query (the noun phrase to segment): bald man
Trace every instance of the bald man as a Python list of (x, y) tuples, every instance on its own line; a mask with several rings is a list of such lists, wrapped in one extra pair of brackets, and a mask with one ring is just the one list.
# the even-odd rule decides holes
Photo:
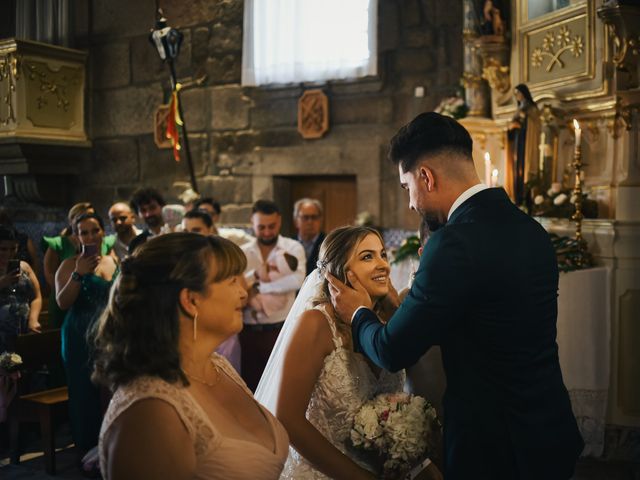
[(135, 227), (135, 215), (128, 203), (122, 202), (117, 202), (111, 206), (108, 212), (109, 218), (116, 233), (116, 242), (113, 249), (121, 261), (128, 253), (128, 247), (130, 243), (141, 231)]

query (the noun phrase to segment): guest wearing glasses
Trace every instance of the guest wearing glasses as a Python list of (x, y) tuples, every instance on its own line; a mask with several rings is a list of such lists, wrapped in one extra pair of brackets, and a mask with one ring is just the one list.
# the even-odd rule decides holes
[(303, 245), (306, 256), (306, 275), (310, 273), (316, 268), (320, 247), (326, 235), (322, 230), (323, 222), (323, 208), (321, 202), (315, 199), (309, 198), (302, 198), (295, 202), (294, 207), (294, 221), (297, 231), (297, 237), (294, 237)]

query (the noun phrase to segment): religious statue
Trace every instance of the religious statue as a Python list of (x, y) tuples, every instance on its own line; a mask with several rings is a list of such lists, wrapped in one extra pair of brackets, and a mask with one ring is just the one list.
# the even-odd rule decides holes
[(531, 197), (528, 187), (529, 182), (537, 178), (539, 165), (539, 148), (541, 127), (540, 112), (526, 84), (518, 84), (513, 91), (517, 102), (517, 109), (511, 121), (509, 128), (509, 137), (513, 142), (513, 179), (514, 183), (513, 188), (516, 205), (530, 207)]
[(490, 35), (503, 36), (505, 32), (504, 23), (501, 17), (500, 10), (494, 4), (494, 0), (485, 0), (482, 12), (482, 19), (480, 23), (480, 30), (483, 35)]

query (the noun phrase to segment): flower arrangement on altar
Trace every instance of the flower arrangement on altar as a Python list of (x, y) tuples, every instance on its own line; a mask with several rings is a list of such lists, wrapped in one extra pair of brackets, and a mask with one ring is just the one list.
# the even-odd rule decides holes
[[(531, 201), (530, 214), (534, 216), (565, 218), (570, 219), (575, 211), (576, 196), (573, 192), (573, 188), (568, 187), (572, 173), (570, 170), (572, 166), (568, 166), (564, 173), (562, 183), (558, 182), (552, 183), (550, 188), (543, 190), (539, 187), (537, 178), (533, 180), (526, 185), (531, 193)], [(582, 212), (585, 218), (597, 218), (598, 214), (598, 206), (596, 201), (587, 198), (588, 193), (582, 193)]]
[(438, 106), (434, 110), (434, 112), (457, 119), (463, 118), (467, 115), (469, 108), (461, 96), (456, 95), (442, 99)]
[(435, 432), (440, 430), (440, 424), (437, 418), (435, 409), (423, 397), (402, 393), (382, 394), (363, 404), (360, 410), (356, 415), (350, 437), (352, 444), (356, 449), (374, 454), (380, 462), (383, 478), (398, 478), (405, 474), (421, 460), (430, 455)]

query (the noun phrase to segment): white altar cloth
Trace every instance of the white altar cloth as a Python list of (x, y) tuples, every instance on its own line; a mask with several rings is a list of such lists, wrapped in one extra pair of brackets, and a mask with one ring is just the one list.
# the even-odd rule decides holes
[(610, 276), (609, 269), (603, 267), (560, 273), (558, 305), (557, 340), (559, 351), (559, 358), (565, 385), (569, 392), (574, 413), (585, 442), (584, 456), (599, 456), (603, 453), (605, 425), (610, 375), (610, 339), (611, 335), (610, 300)]

